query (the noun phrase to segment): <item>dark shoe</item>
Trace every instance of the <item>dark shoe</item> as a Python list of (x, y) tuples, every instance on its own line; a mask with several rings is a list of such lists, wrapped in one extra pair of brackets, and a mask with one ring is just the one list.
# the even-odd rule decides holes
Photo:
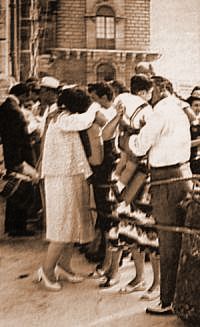
[(158, 315), (169, 315), (174, 314), (174, 310), (172, 306), (172, 305), (167, 306), (163, 306), (161, 302), (158, 302), (160, 303), (151, 306), (146, 309), (146, 313)]

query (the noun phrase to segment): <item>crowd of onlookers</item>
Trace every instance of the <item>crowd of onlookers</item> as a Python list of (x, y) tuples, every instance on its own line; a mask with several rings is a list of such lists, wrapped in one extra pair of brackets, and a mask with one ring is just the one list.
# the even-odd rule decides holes
[[(44, 229), (49, 244), (45, 260), (36, 273), (35, 281), (42, 281), (46, 288), (53, 291), (59, 291), (62, 287), (60, 280), (65, 279), (74, 283), (82, 281), (84, 277), (73, 272), (71, 266), (74, 246), (78, 244), (81, 252), (85, 254), (87, 259), (97, 263), (96, 270), (87, 277), (99, 279), (99, 286), (104, 288), (111, 287), (119, 282), (119, 269), (125, 255), (130, 254), (135, 266), (136, 275), (119, 293), (126, 294), (137, 291), (143, 291), (142, 298), (150, 301), (160, 297), (160, 303), (155, 307), (150, 307), (147, 311), (151, 313), (172, 313), (178, 263), (181, 246), (181, 236), (171, 232), (156, 231), (155, 224), (174, 226), (184, 226), (184, 216), (182, 212), (177, 213), (177, 205), (192, 189), (192, 182), (187, 180), (177, 184), (162, 184), (162, 180), (183, 177), (189, 178), (200, 171), (200, 154), (198, 146), (198, 138), (200, 134), (200, 86), (195, 86), (189, 98), (184, 100), (175, 94), (172, 83), (164, 77), (155, 75), (150, 65), (139, 64), (130, 81), (130, 89), (118, 80), (93, 83), (86, 86), (76, 84), (70, 85), (62, 83), (52, 76), (46, 76), (40, 79), (31, 76), (27, 81), (12, 86), (6, 99), (0, 106), (0, 134), (3, 150), (5, 170), (1, 172), (3, 186), (1, 194), (6, 200), (5, 231), (10, 237), (30, 236)], [(152, 285), (147, 289), (145, 278), (145, 262), (148, 258), (151, 262), (153, 274)], [(161, 181), (160, 185), (150, 186), (150, 182)], [(191, 152), (191, 138), (194, 142)], [(30, 229), (31, 223), (34, 228)]]

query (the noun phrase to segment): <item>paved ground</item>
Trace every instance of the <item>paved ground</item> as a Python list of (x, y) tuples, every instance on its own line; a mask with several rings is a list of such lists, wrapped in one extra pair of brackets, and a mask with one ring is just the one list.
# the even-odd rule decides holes
[[(55, 293), (46, 291), (41, 285), (32, 283), (33, 272), (39, 267), (45, 255), (46, 248), (46, 244), (40, 237), (29, 239), (4, 239), (0, 241), (0, 303), (0, 326), (3, 327), (44, 327), (122, 327), (181, 327), (185, 326), (182, 321), (175, 316), (162, 317), (152, 316), (145, 314), (145, 308), (148, 303), (140, 300), (141, 292), (127, 295), (121, 295), (117, 292), (120, 286), (116, 286), (109, 290), (103, 291), (98, 288), (98, 282), (94, 280), (86, 279), (80, 284), (76, 284), (64, 283), (62, 291)], [(82, 255), (75, 253), (73, 264), (74, 269), (85, 274), (93, 271), (94, 265), (88, 263)], [(128, 263), (123, 265), (120, 270), (121, 276), (120, 287), (133, 277), (134, 271), (134, 267), (133, 263)], [(151, 270), (148, 263), (146, 266), (146, 276), (149, 282), (151, 282)]]

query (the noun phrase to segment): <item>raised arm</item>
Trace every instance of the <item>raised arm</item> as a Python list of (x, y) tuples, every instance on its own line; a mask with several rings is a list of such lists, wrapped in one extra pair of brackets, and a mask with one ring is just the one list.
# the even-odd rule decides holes
[(57, 121), (59, 127), (63, 132), (78, 131), (84, 130), (89, 128), (92, 124), (95, 119), (97, 110), (97, 108), (92, 107), (88, 109), (87, 112), (81, 114), (75, 113), (77, 114), (61, 114)]
[(102, 136), (104, 141), (108, 140), (113, 138), (117, 127), (123, 115), (124, 111), (124, 107), (120, 104), (116, 106), (116, 116), (106, 124), (104, 128), (103, 127)]

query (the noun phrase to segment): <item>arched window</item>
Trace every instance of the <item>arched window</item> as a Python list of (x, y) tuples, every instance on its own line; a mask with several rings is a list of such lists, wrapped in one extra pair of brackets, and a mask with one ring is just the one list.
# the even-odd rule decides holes
[(102, 6), (97, 10), (96, 17), (96, 32), (97, 48), (103, 49), (114, 49), (115, 47), (115, 14), (113, 10), (110, 7), (106, 6)]
[(97, 82), (104, 81), (108, 81), (116, 79), (116, 71), (114, 67), (111, 65), (106, 63), (104, 64), (100, 64), (97, 68)]

